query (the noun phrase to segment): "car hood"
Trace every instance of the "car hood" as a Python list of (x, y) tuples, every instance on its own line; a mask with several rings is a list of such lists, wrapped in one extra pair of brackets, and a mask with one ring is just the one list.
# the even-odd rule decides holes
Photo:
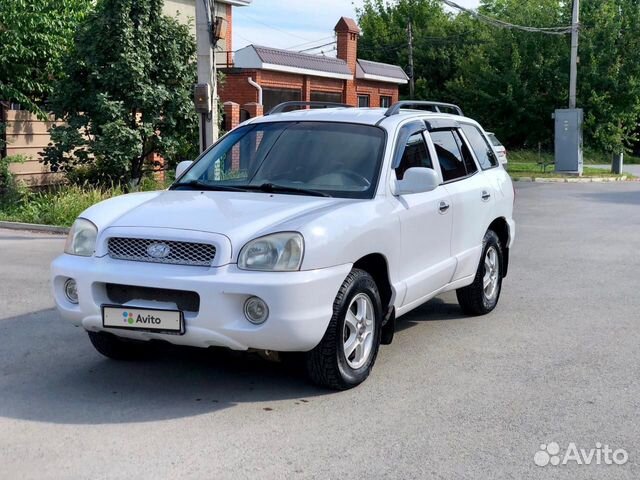
[(166, 228), (206, 232), (224, 235), (230, 239), (234, 246), (267, 233), (282, 231), (279, 226), (286, 223), (287, 230), (295, 229), (303, 226), (308, 220), (354, 200), (295, 195), (273, 194), (250, 192), (163, 191), (128, 195), (117, 197), (97, 205), (86, 211), (82, 216), (95, 222), (101, 230), (109, 227)]

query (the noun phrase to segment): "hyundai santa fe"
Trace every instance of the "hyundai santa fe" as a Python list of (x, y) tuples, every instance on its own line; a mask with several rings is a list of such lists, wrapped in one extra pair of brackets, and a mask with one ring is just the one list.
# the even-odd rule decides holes
[(86, 330), (94, 347), (105, 356), (119, 360), (138, 358), (153, 340), (180, 345), (277, 352), (302, 352), (307, 372), (314, 383), (334, 389), (348, 389), (362, 383), (372, 371), (380, 345), (392, 343), (396, 319), (444, 292), (455, 291), (462, 310), (469, 315), (487, 314), (497, 306), (515, 235), (513, 186), (481, 126), (453, 105), (455, 114), (442, 113), (447, 104), (402, 101), (385, 110), (335, 107), (284, 112), (286, 104), (259, 118), (251, 119), (225, 135), (194, 162), (179, 163), (176, 180), (167, 190), (124, 195), (99, 203), (84, 211), (71, 228), (64, 251), (52, 264), (53, 295), (62, 316)]

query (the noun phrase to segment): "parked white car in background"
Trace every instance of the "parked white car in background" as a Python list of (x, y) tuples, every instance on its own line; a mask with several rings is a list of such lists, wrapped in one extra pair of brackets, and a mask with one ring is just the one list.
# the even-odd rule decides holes
[(490, 132), (486, 132), (487, 136), (492, 144), (499, 160), (502, 165), (508, 163), (506, 147), (500, 142), (494, 133)]
[(443, 104), (401, 102), (387, 109), (326, 108), (279, 113), (290, 105), (281, 105), (265, 117), (251, 119), (226, 135), (192, 164), (180, 164), (176, 182), (166, 191), (130, 194), (107, 200), (83, 212), (70, 231), (64, 253), (52, 263), (53, 292), (60, 314), (85, 329), (98, 352), (115, 359), (137, 358), (151, 339), (198, 347), (221, 346), (233, 349), (304, 353), (307, 371), (314, 382), (335, 389), (347, 389), (364, 381), (372, 369), (381, 343), (391, 343), (396, 319), (441, 293), (455, 290), (463, 311), (474, 316), (491, 312), (498, 302), (516, 229), (512, 218), (514, 195), (511, 180), (499, 162), (485, 132), (475, 121), (461, 116), (411, 109)]

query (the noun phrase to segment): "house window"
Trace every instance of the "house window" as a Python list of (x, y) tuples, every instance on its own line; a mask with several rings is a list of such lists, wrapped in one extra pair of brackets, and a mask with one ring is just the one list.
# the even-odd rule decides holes
[(342, 103), (342, 93), (326, 92), (312, 91), (310, 95), (310, 101), (328, 102), (337, 103)]
[(390, 96), (381, 96), (380, 99), (380, 106), (383, 108), (388, 108), (391, 106), (392, 102), (392, 97)]
[(368, 95), (358, 95), (358, 107), (363, 108), (369, 107), (370, 105), (370, 96)]
[(263, 98), (264, 112), (266, 113), (274, 107), (281, 103), (289, 101), (301, 101), (301, 90), (297, 89), (285, 89), (267, 88), (263, 88)]

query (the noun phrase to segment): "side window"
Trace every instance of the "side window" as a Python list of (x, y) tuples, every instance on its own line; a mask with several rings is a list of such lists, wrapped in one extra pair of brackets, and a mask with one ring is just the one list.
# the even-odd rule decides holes
[(467, 171), (464, 159), (461, 151), (457, 133), (452, 130), (431, 131), (430, 135), (435, 147), (441, 168), (444, 181), (446, 182), (462, 178), (467, 176)]
[(497, 166), (499, 163), (493, 149), (482, 134), (478, 128), (472, 125), (463, 124), (462, 129), (469, 142), (482, 169), (485, 170)]
[(404, 177), (404, 173), (410, 168), (421, 167), (433, 168), (433, 163), (428, 151), (427, 145), (422, 133), (417, 133), (408, 138), (399, 166), (395, 170), (397, 179), (401, 181)]
[(463, 160), (465, 164), (467, 175), (471, 175), (477, 172), (478, 168), (475, 162), (467, 144), (463, 139), (459, 131), (454, 131), (454, 137), (455, 137), (459, 147), (462, 154)]

